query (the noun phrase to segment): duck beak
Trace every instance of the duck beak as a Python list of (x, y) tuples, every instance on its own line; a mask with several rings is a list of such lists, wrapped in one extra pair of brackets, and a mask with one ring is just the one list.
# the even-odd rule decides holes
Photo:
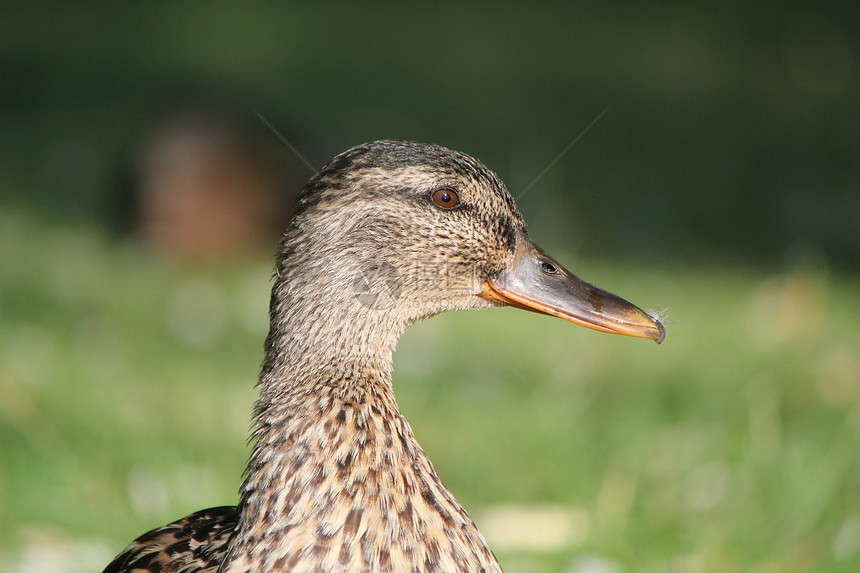
[(665, 338), (665, 329), (659, 321), (634, 305), (615, 295), (594, 286), (580, 279), (564, 268), (533, 242), (527, 235), (518, 231), (516, 238), (516, 249), (513, 262), (508, 268), (485, 282), (480, 297), (523, 309), (559, 317), (594, 330), (637, 337), (654, 339), (658, 344)]

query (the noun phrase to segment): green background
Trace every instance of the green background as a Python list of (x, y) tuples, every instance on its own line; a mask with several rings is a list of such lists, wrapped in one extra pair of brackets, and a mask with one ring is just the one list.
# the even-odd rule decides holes
[[(176, 106), (214, 100), (245, 114), (255, 108), (316, 167), (352, 145), (382, 137), (438, 143), (475, 155), (501, 176), (516, 197), (535, 239), (574, 272), (646, 308), (667, 310), (668, 336), (664, 345), (588, 332), (561, 321), (504, 310), (443, 315), (407, 332), (395, 356), (395, 385), (402, 408), (446, 484), (478, 521), (507, 571), (852, 571), (860, 566), (860, 153), (860, 19), (854, 7), (833, 2), (812, 8), (786, 3), (569, 3), (564, 5), (466, 2), (428, 5), (152, 2), (114, 5), (11, 3), (0, 17), (0, 571), (93, 571), (139, 533), (202, 507), (233, 503), (248, 450), (245, 441), (266, 324), (271, 249), (203, 265), (179, 265), (143, 247), (129, 234), (127, 204), (136, 151), (151, 125)], [(295, 182), (312, 174), (284, 145), (281, 159)], [(518, 531), (543, 531), (561, 540), (546, 547), (516, 541)], [(263, 137), (280, 147), (277, 137), (257, 123)]]

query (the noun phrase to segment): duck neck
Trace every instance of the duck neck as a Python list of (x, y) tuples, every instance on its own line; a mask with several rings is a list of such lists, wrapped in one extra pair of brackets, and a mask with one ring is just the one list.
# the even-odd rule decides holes
[[(267, 344), (267, 356), (260, 379), (261, 395), (255, 407), (254, 436), (256, 443), (253, 456), (267, 458), (273, 448), (279, 450), (279, 455), (294, 457), (305, 455), (327, 456), (331, 453), (322, 447), (303, 447), (300, 436), (315, 434), (333, 415), (337, 423), (339, 414), (372, 406), (374, 414), (397, 418), (401, 417), (394, 395), (391, 380), (393, 345), (387, 342), (386, 337), (375, 336), (357, 327), (356, 317), (328, 309), (323, 312), (304, 317), (292, 314), (272, 325)], [(351, 325), (344, 328), (332, 328), (327, 325)], [(325, 316), (325, 320), (318, 319), (321, 314)]]
[(320, 419), (324, 404), (336, 409), (336, 402), (373, 402), (397, 411), (391, 383), (392, 357), (396, 341), (405, 326), (397, 326), (391, 317), (363, 306), (347, 294), (339, 292), (339, 297), (293, 294), (284, 284), (276, 284), (273, 294), (269, 334), (266, 341), (266, 356), (260, 377), (261, 396), (255, 408), (256, 420), (255, 435), (260, 436), (270, 431), (283, 432), (283, 422), (293, 418)]
[(402, 329), (380, 317), (371, 322), (367, 316), (350, 315), (347, 304), (327, 307), (324, 312), (300, 300), (278, 299), (276, 287), (266, 359), (261, 376), (261, 397), (256, 407), (255, 444), (241, 493), (240, 519), (221, 573), (317, 569), (398, 571), (437, 565), (446, 570), (467, 570), (466, 557), (492, 571), (498, 565), (471, 519), (445, 488), (399, 410), (390, 384), (393, 346)]
[[(323, 308), (319, 302), (293, 297), (276, 285), (273, 295), (270, 332), (266, 342), (266, 357), (260, 377), (261, 396), (255, 407), (254, 437), (256, 442), (249, 464), (249, 482), (256, 481), (253, 488), (244, 488), (247, 495), (261, 495), (261, 486), (284, 485), (299, 476), (299, 465), (331, 462), (349, 455), (339, 448), (358, 446), (361, 427), (377, 418), (402, 421), (391, 384), (392, 357), (395, 342), (400, 333), (384, 316), (373, 316), (370, 310), (346, 299), (334, 304), (328, 298)], [(292, 464), (285, 472), (284, 461)]]

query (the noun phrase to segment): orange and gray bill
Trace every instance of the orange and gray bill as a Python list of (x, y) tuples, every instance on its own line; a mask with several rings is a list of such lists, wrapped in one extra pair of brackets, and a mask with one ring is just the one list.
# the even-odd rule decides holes
[(509, 267), (484, 283), (481, 297), (516, 307), (555, 316), (598, 331), (652, 339), (659, 344), (665, 337), (665, 330), (660, 321), (624, 299), (592, 285), (580, 279), (563, 267), (533, 242), (523, 233), (517, 232), (515, 258)]

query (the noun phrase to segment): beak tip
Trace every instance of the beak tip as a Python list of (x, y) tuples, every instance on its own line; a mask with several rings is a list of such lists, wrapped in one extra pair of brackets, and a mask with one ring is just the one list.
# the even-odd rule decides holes
[(657, 328), (658, 332), (658, 336), (654, 338), (654, 339), (657, 344), (661, 344), (665, 339), (666, 335), (666, 331), (664, 326), (658, 319), (652, 318)]

